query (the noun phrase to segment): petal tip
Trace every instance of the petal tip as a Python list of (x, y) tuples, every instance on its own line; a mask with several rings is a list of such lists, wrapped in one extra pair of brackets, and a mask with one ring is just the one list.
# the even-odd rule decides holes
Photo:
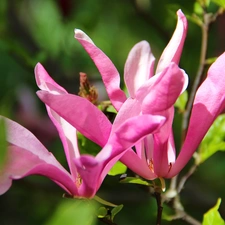
[(182, 20), (184, 27), (185, 31), (187, 29), (187, 25), (188, 25), (186, 17), (180, 8), (177, 12), (178, 20)]
[(75, 39), (78, 35), (79, 36), (83, 34), (83, 31), (77, 28), (74, 29)]

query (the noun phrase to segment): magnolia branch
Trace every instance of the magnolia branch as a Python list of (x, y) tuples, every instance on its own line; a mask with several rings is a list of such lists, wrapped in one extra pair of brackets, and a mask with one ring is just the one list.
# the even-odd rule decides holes
[(194, 82), (192, 88), (187, 105), (187, 107), (184, 113), (183, 118), (182, 126), (183, 136), (184, 138), (188, 125), (188, 123), (190, 115), (194, 100), (195, 95), (203, 74), (206, 63), (206, 57), (208, 41), (208, 32), (209, 26), (212, 22), (216, 20), (216, 18), (224, 12), (224, 9), (221, 9), (221, 8), (213, 15), (204, 11), (203, 22), (201, 25), (202, 35), (201, 49), (200, 56), (200, 61), (199, 65)]
[(208, 41), (208, 30), (210, 21), (209, 18), (208, 14), (205, 14), (203, 23), (201, 27), (202, 31), (201, 54), (200, 52), (200, 62), (198, 70), (193, 84), (191, 92), (189, 98), (186, 110), (185, 111), (183, 116), (183, 120), (182, 127), (183, 135), (185, 135), (187, 128), (190, 115), (194, 99), (196, 92), (198, 87), (204, 70), (205, 64), (206, 56)]
[(157, 192), (157, 190), (154, 194), (155, 198), (156, 198), (157, 206), (157, 216), (156, 225), (160, 225), (161, 223), (163, 209), (162, 205), (161, 196), (161, 192)]

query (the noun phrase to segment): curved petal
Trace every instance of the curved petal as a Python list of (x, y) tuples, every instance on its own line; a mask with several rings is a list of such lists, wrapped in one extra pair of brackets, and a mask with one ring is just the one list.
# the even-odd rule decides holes
[(48, 106), (46, 105), (47, 110), (49, 117), (50, 118), (57, 129), (61, 140), (63, 145), (64, 150), (70, 171), (74, 178), (75, 177), (77, 176), (76, 168), (73, 162), (73, 159), (79, 157), (80, 155), (77, 139), (77, 132), (75, 127), (74, 127), (60, 116), (53, 110)]
[(0, 173), (0, 193), (2, 194), (7, 191), (10, 187), (13, 179), (19, 179), (25, 176), (33, 174), (37, 174), (45, 176), (53, 180), (60, 186), (70, 194), (74, 195), (77, 194), (77, 189), (75, 185), (72, 177), (61, 165), (55, 158), (38, 140), (32, 133), (20, 125), (15, 122), (1, 116), (1, 119), (4, 119), (7, 129), (7, 141), (13, 146), (9, 146), (7, 154), (7, 159)]
[(200, 143), (213, 122), (216, 118), (225, 108), (225, 63), (225, 53), (223, 53), (212, 65), (209, 69), (207, 78), (202, 84), (197, 91), (194, 101), (188, 129), (185, 141), (181, 151), (168, 176), (169, 177), (175, 176), (186, 164), (190, 159)]
[(126, 100), (126, 96), (124, 92), (120, 89), (120, 76), (116, 68), (111, 61), (98, 47), (94, 45), (93, 41), (82, 31), (78, 29), (75, 29), (75, 38), (79, 41), (91, 58), (95, 64), (99, 71), (102, 77), (104, 83), (110, 100), (115, 108), (115, 109), (119, 110), (119, 109), (124, 101)]
[[(161, 139), (160, 135), (157, 135), (158, 133), (154, 136), (154, 142), (153, 161), (154, 173), (159, 177), (165, 177), (168, 173), (172, 162), (170, 160), (175, 158), (175, 150), (171, 143), (170, 137), (169, 139), (168, 137), (165, 141)], [(167, 135), (165, 136), (171, 136), (172, 128), (172, 126), (169, 127), (171, 128), (166, 128), (169, 130)]]
[(139, 88), (142, 85), (153, 75), (154, 71), (154, 63), (155, 59), (151, 51), (150, 46), (147, 41), (141, 41), (132, 48), (129, 54), (125, 64), (124, 73), (124, 80), (130, 96), (134, 99), (136, 92)]
[(45, 90), (48, 91), (53, 94), (64, 94), (68, 92), (62, 87), (55, 82), (49, 75), (43, 66), (39, 63), (38, 62), (34, 69), (36, 82), (38, 86), (41, 90)]
[(100, 151), (96, 157), (97, 160), (102, 161), (104, 160), (109, 161), (114, 157), (116, 156), (135, 145), (139, 140), (143, 139), (146, 135), (157, 132), (160, 127), (162, 126), (165, 121), (165, 118), (161, 116), (143, 115), (142, 115), (130, 118), (123, 123), (120, 127), (113, 132), (111, 134), (107, 143), (101, 152)]
[[(61, 140), (63, 145), (68, 164), (71, 172), (74, 177), (76, 177), (76, 169), (72, 159), (75, 157), (79, 157), (79, 152), (77, 144), (76, 131), (77, 130), (55, 112), (46, 105), (47, 111), (50, 118), (58, 131)], [(67, 94), (67, 92), (64, 88), (59, 85), (52, 79), (44, 68), (40, 63), (38, 63), (35, 68), (35, 74), (36, 82), (38, 86), (41, 90), (48, 91), (49, 93), (58, 95), (59, 94)]]
[(184, 43), (186, 36), (188, 26), (186, 17), (184, 15), (181, 10), (178, 10), (177, 13), (178, 19), (176, 28), (172, 37), (170, 41), (164, 50), (160, 58), (157, 66), (156, 73), (157, 73), (161, 72), (164, 68), (168, 66), (170, 62), (174, 62), (177, 64), (179, 64), (180, 59)]
[(81, 179), (81, 185), (79, 188), (79, 195), (81, 196), (85, 196), (89, 198), (92, 198), (96, 193), (101, 184), (100, 180), (102, 168), (103, 168), (103, 162), (98, 162), (93, 156), (89, 155), (83, 155), (78, 159), (74, 159), (74, 162), (80, 175)]
[(139, 115), (141, 112), (141, 106), (140, 102), (135, 99), (131, 98), (128, 98), (124, 103), (120, 109), (114, 120), (113, 125), (111, 132), (112, 133), (123, 123), (128, 119), (135, 116)]
[(75, 159), (74, 161), (77, 167), (78, 172), (81, 176), (82, 182), (83, 193), (89, 193), (90, 197), (95, 194), (107, 173), (112, 167), (117, 160), (130, 148), (135, 145), (136, 142), (143, 138), (150, 133), (156, 132), (159, 127), (164, 123), (164, 117), (147, 115), (142, 115), (129, 119), (116, 130), (110, 137), (107, 143), (101, 151), (95, 158), (91, 156), (86, 155), (82, 155), (79, 159)]
[(78, 131), (91, 140), (101, 146), (104, 146), (109, 136), (111, 129), (111, 124), (107, 117), (94, 105), (84, 98), (74, 95), (70, 94), (58, 95), (54, 95), (45, 91), (38, 91), (37, 94), (42, 101), (46, 104), (60, 116), (77, 129)]
[(163, 70), (162, 73), (157, 76), (153, 77), (155, 78), (150, 80), (153, 82), (147, 87), (148, 86), (142, 87), (146, 89), (146, 87), (150, 90), (148, 91), (143, 91), (139, 90), (139, 94), (137, 98), (144, 98), (142, 106), (142, 112), (143, 114), (148, 113), (155, 113), (166, 110), (167, 109), (173, 106), (177, 99), (184, 89), (186, 89), (188, 82), (188, 77), (186, 73), (182, 70), (174, 63), (170, 63), (168, 67)]
[[(17, 180), (29, 175), (39, 175), (47, 177), (55, 182), (68, 193), (73, 196), (78, 194), (77, 189), (71, 176), (63, 167), (59, 166), (55, 158), (50, 154), (46, 161), (42, 159), (37, 155), (25, 149), (15, 146), (10, 146), (8, 149), (7, 160), (3, 168), (0, 172), (0, 195), (5, 193), (9, 189), (12, 184), (12, 180)], [(51, 163), (47, 162), (51, 160)]]

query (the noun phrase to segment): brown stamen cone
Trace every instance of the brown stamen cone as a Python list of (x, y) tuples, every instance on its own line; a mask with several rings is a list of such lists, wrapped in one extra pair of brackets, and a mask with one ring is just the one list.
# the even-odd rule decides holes
[(86, 73), (80, 72), (80, 86), (78, 95), (82, 97), (87, 99), (94, 104), (97, 104), (98, 97), (98, 93), (96, 88), (94, 86), (90, 85), (89, 81), (87, 77)]

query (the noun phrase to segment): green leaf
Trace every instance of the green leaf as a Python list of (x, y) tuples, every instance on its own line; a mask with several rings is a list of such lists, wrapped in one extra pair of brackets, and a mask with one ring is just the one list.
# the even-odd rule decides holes
[(150, 184), (146, 181), (143, 180), (139, 178), (131, 177), (127, 177), (122, 179), (121, 178), (120, 183), (130, 183), (143, 185), (147, 186), (151, 186), (151, 184)]
[(120, 174), (124, 174), (126, 172), (127, 168), (124, 164), (119, 161), (117, 161), (108, 173), (108, 175), (114, 176)]
[(189, 15), (187, 14), (186, 16), (188, 20), (196, 24), (201, 27), (203, 23), (202, 19), (196, 14)]
[(113, 208), (111, 211), (111, 219), (113, 220), (116, 214), (117, 214), (122, 210), (123, 206), (122, 203), (121, 205), (117, 205), (119, 206)]
[(207, 133), (202, 142), (200, 145), (198, 152), (199, 153), (199, 157), (197, 158), (198, 162), (197, 161), (198, 164), (202, 163), (214, 154), (219, 151), (225, 151), (225, 115), (220, 115), (214, 122), (213, 124)]
[(194, 13), (198, 15), (202, 16), (204, 11), (203, 10), (202, 6), (201, 5), (197, 0), (194, 4)]
[(87, 138), (81, 134), (82, 133), (77, 132), (78, 142), (79, 149), (81, 154), (90, 154), (94, 156), (95, 156), (100, 152), (101, 148), (101, 147)]
[(120, 205), (119, 205), (115, 207), (111, 210), (108, 208), (104, 207), (100, 207), (98, 211), (98, 218), (105, 218), (107, 221), (112, 222), (113, 222), (114, 217), (122, 210), (123, 206), (122, 204)]
[(4, 163), (6, 156), (7, 149), (6, 134), (6, 130), (5, 123), (3, 119), (0, 119), (0, 169), (1, 167)]
[(68, 199), (64, 199), (58, 206), (52, 217), (50, 219), (45, 225), (60, 225), (64, 224), (75, 225), (95, 225), (96, 223), (96, 213), (98, 209), (98, 206), (92, 201), (86, 200)]
[(211, 2), (213, 2), (219, 6), (225, 9), (225, 0), (211, 0)]
[(107, 112), (109, 112), (117, 114), (117, 112), (115, 108), (111, 105), (109, 105), (106, 109)]
[(206, 59), (205, 64), (206, 64), (210, 65), (216, 61), (217, 57), (214, 57)]
[(225, 223), (221, 216), (220, 217), (220, 213), (218, 211), (219, 207), (221, 203), (221, 199), (219, 198), (217, 201), (216, 205), (207, 212), (204, 214), (203, 221), (202, 225), (224, 225)]
[(185, 109), (188, 98), (188, 94), (187, 91), (184, 91), (179, 97), (175, 103), (175, 107), (177, 107), (180, 111), (184, 111)]
[(98, 218), (103, 218), (107, 216), (108, 210), (104, 207), (100, 207), (98, 210), (98, 216), (97, 214)]

